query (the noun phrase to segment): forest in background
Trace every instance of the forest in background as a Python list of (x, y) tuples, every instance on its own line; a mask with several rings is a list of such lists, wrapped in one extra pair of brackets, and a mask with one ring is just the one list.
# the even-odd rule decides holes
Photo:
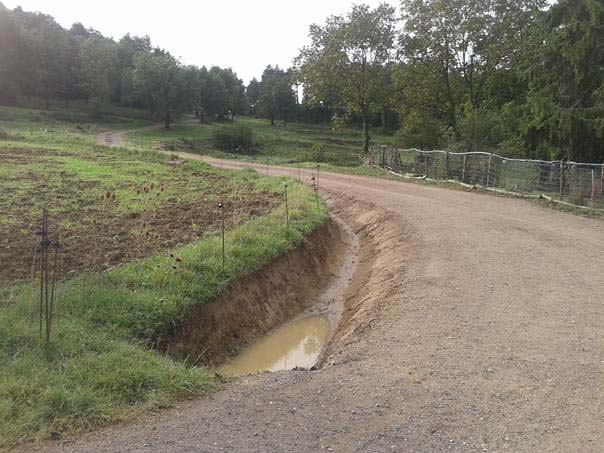
[(371, 140), (371, 129), (377, 127), (394, 133), (397, 145), (424, 149), (445, 148), (454, 151), (492, 151), (506, 156), (604, 162), (604, 0), (561, 0), (552, 5), (540, 0), (402, 0), (399, 9), (385, 3), (375, 8), (364, 5), (355, 5), (347, 15), (328, 17), (324, 24), (310, 26), (309, 41), (288, 70), (268, 65), (261, 78), (244, 85), (231, 68), (188, 66), (160, 48), (153, 46), (149, 37), (124, 36), (118, 42), (76, 22), (68, 31), (47, 15), (7, 9), (0, 2), (0, 103), (14, 105), (24, 96), (65, 102), (86, 101), (92, 116), (100, 116), (109, 104), (147, 109), (151, 118), (163, 121), (168, 129), (175, 117), (183, 113), (195, 114), (200, 121), (231, 120), (237, 115), (248, 114), (274, 121), (298, 121), (331, 124), (335, 129), (352, 124), (362, 127), (365, 152)]

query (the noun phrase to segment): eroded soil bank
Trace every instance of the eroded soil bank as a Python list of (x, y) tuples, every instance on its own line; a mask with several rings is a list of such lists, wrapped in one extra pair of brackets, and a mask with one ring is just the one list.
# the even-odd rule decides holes
[(180, 359), (185, 358), (197, 364), (218, 365), (236, 354), (255, 340), (308, 310), (323, 313), (328, 317), (333, 328), (337, 323), (341, 314), (342, 301), (337, 299), (342, 297), (348, 283), (351, 266), (354, 267), (354, 245), (347, 230), (339, 221), (330, 219), (327, 223), (313, 232), (295, 250), (235, 283), (215, 302), (200, 307), (190, 314), (186, 323), (178, 327), (173, 337), (167, 340), (162, 349), (171, 356)]

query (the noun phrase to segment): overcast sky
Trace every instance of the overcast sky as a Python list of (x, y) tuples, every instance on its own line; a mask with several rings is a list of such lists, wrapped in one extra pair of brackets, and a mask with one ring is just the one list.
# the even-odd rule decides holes
[[(20, 6), (27, 11), (40, 11), (53, 16), (61, 25), (68, 28), (75, 22), (80, 22), (118, 40), (127, 33), (134, 35), (149, 35), (154, 45), (164, 48), (187, 64), (232, 67), (246, 84), (252, 77), (259, 77), (267, 64), (277, 64), (285, 68), (290, 66), (299, 49), (307, 43), (308, 27), (313, 23), (323, 23), (327, 16), (346, 13), (354, 3), (364, 3), (376, 6), (384, 0), (229, 0), (170, 0), (166, 1), (120, 0), (0, 0), (9, 8)], [(399, 5), (397, 0), (388, 0), (392, 5)]]

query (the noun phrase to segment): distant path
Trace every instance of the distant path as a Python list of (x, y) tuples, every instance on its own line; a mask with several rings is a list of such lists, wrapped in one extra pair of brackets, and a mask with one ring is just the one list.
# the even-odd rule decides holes
[[(144, 421), (92, 433), (63, 446), (66, 451), (333, 451), (342, 452), (542, 450), (599, 451), (604, 443), (604, 222), (549, 210), (521, 200), (379, 179), (325, 173), (320, 176), (321, 191), (334, 211), (360, 234), (362, 250), (358, 270), (347, 298), (348, 309), (328, 366), (317, 372), (288, 372), (244, 378), (216, 394), (187, 403)], [(251, 167), (265, 173), (266, 166), (227, 161), (221, 164), (229, 168)], [(269, 174), (297, 176), (297, 169), (269, 167)], [(304, 170), (303, 177), (307, 182), (311, 172)], [(206, 158), (214, 166), (222, 161)]]
[(123, 146), (123, 138), (126, 131), (109, 131), (100, 133), (96, 137), (96, 141), (97, 145), (106, 146), (111, 147), (118, 148)]

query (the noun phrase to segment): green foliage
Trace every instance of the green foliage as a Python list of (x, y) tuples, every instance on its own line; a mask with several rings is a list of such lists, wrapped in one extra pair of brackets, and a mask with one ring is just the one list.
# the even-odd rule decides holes
[(364, 137), (363, 150), (366, 154), (369, 149), (369, 116), (372, 111), (379, 111), (385, 106), (388, 92), (388, 72), (385, 66), (391, 61), (395, 37), (396, 12), (393, 7), (384, 3), (372, 10), (366, 5), (355, 5), (347, 16), (333, 16), (328, 18), (324, 26), (313, 25), (310, 29), (311, 44), (303, 49), (297, 59), (298, 74), (305, 88), (305, 95), (318, 103), (325, 102), (329, 104), (335, 103), (340, 109), (361, 115)]
[(213, 142), (215, 147), (222, 151), (240, 154), (251, 154), (257, 152), (258, 143), (252, 128), (244, 124), (239, 124), (231, 126), (222, 126), (213, 130)]
[(285, 125), (290, 117), (294, 117), (296, 106), (296, 98), (292, 86), (292, 74), (284, 71), (277, 67), (268, 66), (264, 71), (261, 82), (257, 85), (257, 110), (259, 115), (270, 119), (272, 126), (276, 118), (281, 118)]
[(182, 66), (180, 62), (170, 55), (162, 53), (144, 53), (136, 56), (132, 76), (132, 84), (134, 91), (143, 104), (152, 112), (160, 111), (163, 115), (165, 128), (170, 129), (174, 114), (190, 111), (194, 94), (194, 87), (187, 76), (187, 69)]
[(396, 133), (394, 139), (395, 144), (403, 148), (418, 148), (424, 150), (428, 150), (437, 149), (441, 145), (444, 128), (443, 123), (421, 111), (415, 111), (403, 118), (403, 125)]
[(529, 114), (525, 135), (530, 148), (535, 151), (549, 145), (555, 147), (557, 158), (600, 162), (604, 160), (604, 70), (604, 4), (600, 1), (591, 0), (577, 1), (561, 0), (547, 12), (536, 28), (526, 58), (527, 78), (529, 82), (527, 105)]

